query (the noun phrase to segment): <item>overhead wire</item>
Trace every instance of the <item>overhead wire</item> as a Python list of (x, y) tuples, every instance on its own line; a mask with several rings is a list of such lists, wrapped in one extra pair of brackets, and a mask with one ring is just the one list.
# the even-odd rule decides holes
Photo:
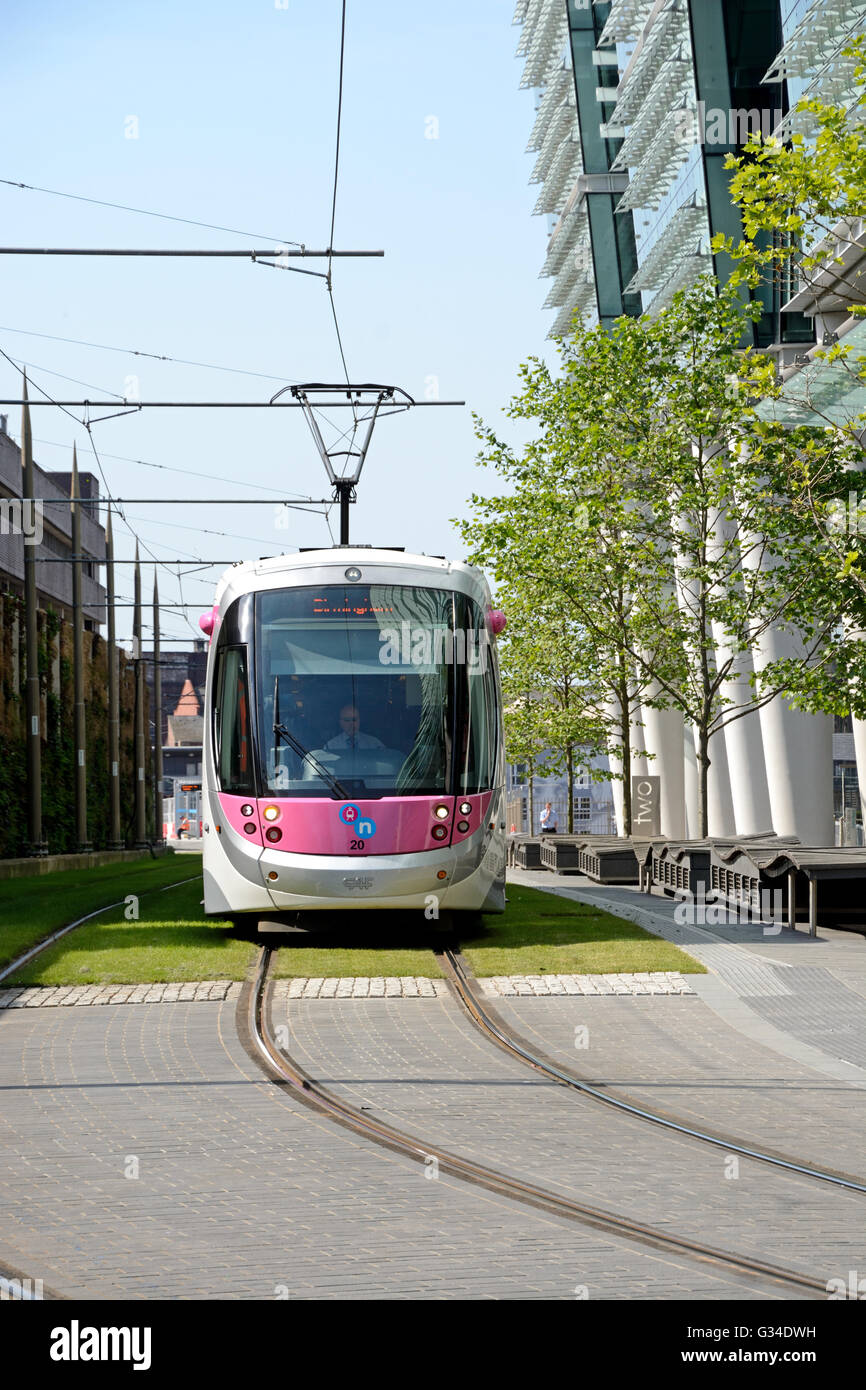
[[(347, 0), (342, 0), (337, 113), (333, 187), (328, 251), (333, 252), (339, 173), (345, 57), (345, 43)], [(332, 266), (332, 256), (329, 254), (326, 284), (330, 307), (345, 379), (348, 386), (350, 380), (333, 291)], [(353, 424), (351, 428), (351, 436), (350, 449), (354, 445), (358, 424), (357, 406), (352, 402)], [(329, 507), (325, 514), (326, 524), (333, 544), (333, 533), (330, 523), (330, 512), (333, 508)], [(336, 441), (344, 438), (348, 430)]]
[[(130, 456), (120, 456), (104, 452), (102, 458), (131, 462), (144, 467), (174, 472), (191, 477), (198, 477), (209, 480), (226, 482), (234, 486), (241, 486), (255, 490), (273, 492), (273, 488), (227, 477), (223, 475), (215, 475), (185, 468), (177, 467), (134, 458)], [(34, 443), (69, 450), (74, 446), (59, 442), (34, 438)], [(313, 500), (303, 494), (291, 493), (287, 495), (297, 502)], [(285, 502), (285, 494), (262, 500), (280, 503)]]
[(31, 191), (131, 213), (222, 232), (243, 237), (252, 237), (266, 241), (271, 241), (278, 245), (289, 245), (303, 249), (305, 243), (290, 239), (274, 237), (270, 235), (241, 230), (148, 210), (140, 209), (129, 206), (46, 188), (8, 179), (0, 178), (0, 184), (23, 190)]
[(1, 331), (100, 350), (146, 358), (158, 361), (254, 377), (254, 378), (298, 384), (300, 379), (242, 369), (188, 359), (179, 359), (171, 355), (148, 352), (144, 350), (132, 349), (41, 333), (4, 326), (0, 326)]

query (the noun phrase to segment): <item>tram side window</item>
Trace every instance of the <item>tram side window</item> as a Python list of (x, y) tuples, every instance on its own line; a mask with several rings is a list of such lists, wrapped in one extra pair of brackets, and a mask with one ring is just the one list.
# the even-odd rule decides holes
[(475, 633), (475, 660), (468, 660), (465, 667), (467, 679), (467, 725), (464, 731), (464, 751), (460, 782), (460, 790), (468, 795), (492, 788), (496, 770), (498, 715), (496, 697), (496, 682), (493, 657), (482, 620)]
[(245, 650), (241, 648), (227, 648), (221, 653), (217, 681), (217, 699), (215, 705), (215, 733), (216, 757), (220, 787), (225, 793), (253, 795), (252, 750), (250, 727), (248, 683)]

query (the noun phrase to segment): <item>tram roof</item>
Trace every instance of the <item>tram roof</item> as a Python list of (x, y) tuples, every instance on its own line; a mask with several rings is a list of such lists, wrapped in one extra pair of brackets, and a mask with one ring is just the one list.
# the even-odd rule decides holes
[(394, 549), (353, 546), (334, 546), (242, 562), (225, 571), (218, 582), (215, 601), (220, 605), (232, 601), (242, 593), (271, 590), (302, 584), (336, 583), (344, 578), (346, 570), (355, 568), (361, 571), (361, 581), (376, 584), (416, 584), (420, 586), (453, 588), (485, 602), (489, 600), (489, 590), (485, 576), (478, 567), (439, 556), (417, 555)]

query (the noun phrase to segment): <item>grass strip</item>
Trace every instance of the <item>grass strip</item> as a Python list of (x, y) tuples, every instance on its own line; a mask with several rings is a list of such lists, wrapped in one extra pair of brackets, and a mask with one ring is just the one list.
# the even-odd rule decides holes
[(477, 977), (522, 974), (590, 974), (677, 971), (690, 974), (706, 973), (704, 966), (681, 949), (634, 924), (593, 907), (543, 891), (509, 883), (507, 890), (508, 903), (504, 915), (483, 917), (482, 930), (463, 940), (462, 949)]
[(126, 920), (124, 907), (110, 909), (51, 946), (3, 985), (72, 985), (244, 979), (258, 948), (233, 931), (229, 923), (205, 919), (201, 910), (202, 884), (198, 876), (190, 883), (140, 898), (138, 920)]
[(100, 907), (134, 894), (144, 894), (201, 873), (200, 857), (169, 853), (158, 858), (63, 871), (32, 877), (0, 881), (0, 965), (7, 963), (64, 925)]

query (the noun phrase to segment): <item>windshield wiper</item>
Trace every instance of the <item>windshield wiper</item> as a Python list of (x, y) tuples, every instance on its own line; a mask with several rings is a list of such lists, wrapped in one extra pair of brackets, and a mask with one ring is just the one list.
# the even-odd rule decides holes
[(338, 780), (324, 767), (310, 750), (305, 748), (279, 719), (279, 700), (278, 677), (275, 677), (274, 690), (274, 718), (273, 731), (276, 736), (274, 748), (275, 758), (275, 774), (276, 770), (278, 738), (282, 737), (303, 760), (309, 759), (311, 764), (319, 773), (330, 787), (344, 800), (351, 800), (350, 795)]
[(275, 734), (283, 738), (302, 759), (308, 759), (311, 764), (343, 800), (351, 800), (350, 795), (334, 775), (325, 768), (310, 750), (305, 748), (283, 724), (274, 723), (273, 729)]

